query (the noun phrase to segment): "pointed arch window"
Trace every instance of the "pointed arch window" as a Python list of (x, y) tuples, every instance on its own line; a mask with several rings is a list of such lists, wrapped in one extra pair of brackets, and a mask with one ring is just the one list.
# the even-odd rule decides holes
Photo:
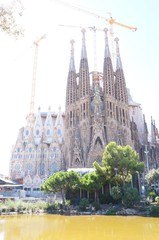
[(57, 132), (58, 135), (61, 135), (61, 129), (58, 129)]
[(29, 130), (26, 130), (25, 133), (26, 136), (30, 135), (29, 134)]
[(103, 146), (102, 142), (100, 138), (101, 137), (97, 137), (96, 142), (95, 140), (95, 145), (98, 143), (102, 148)]
[(32, 152), (32, 148), (30, 146), (29, 151), (30, 152)]
[(17, 150), (18, 154), (20, 152), (20, 148), (18, 146)]
[(120, 144), (122, 147), (123, 143), (122, 145), (122, 140), (119, 138), (117, 142), (119, 146)]
[(56, 151), (56, 147), (54, 145), (53, 150), (55, 153)]
[(79, 158), (76, 158), (75, 161), (75, 165), (78, 166), (80, 165), (80, 161)]
[(47, 136), (50, 136), (51, 132), (50, 129), (47, 129), (47, 133), (46, 131)]
[(39, 129), (36, 130), (36, 135), (38, 136), (40, 133)]
[(55, 153), (52, 152), (50, 155), (50, 159), (54, 159), (55, 157)]
[(45, 173), (45, 164), (44, 163), (40, 163), (39, 165), (39, 169), (40, 175), (44, 175)]

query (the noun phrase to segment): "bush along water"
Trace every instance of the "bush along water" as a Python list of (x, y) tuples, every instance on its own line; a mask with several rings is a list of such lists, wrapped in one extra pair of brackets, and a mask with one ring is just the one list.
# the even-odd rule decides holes
[(9, 200), (4, 201), (6, 202), (1, 202), (0, 205), (0, 214), (4, 214), (2, 213), (8, 214), (13, 212), (20, 213), (37, 213), (39, 211), (45, 211), (47, 208), (47, 203), (43, 201), (31, 202), (26, 202), (21, 200), (15, 201)]
[(159, 217), (159, 205), (152, 205), (150, 208), (150, 216), (155, 217)]
[(89, 206), (89, 202), (88, 199), (84, 198), (82, 199), (81, 200), (79, 204), (78, 210), (81, 211), (87, 211)]
[(122, 199), (122, 203), (124, 207), (129, 208), (134, 207), (134, 206), (139, 204), (140, 200), (140, 197), (138, 192), (136, 188), (126, 187), (125, 189), (124, 187)]

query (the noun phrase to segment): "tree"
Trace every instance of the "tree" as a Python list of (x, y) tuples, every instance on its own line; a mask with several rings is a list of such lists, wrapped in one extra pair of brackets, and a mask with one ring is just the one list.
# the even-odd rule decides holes
[(0, 27), (2, 31), (10, 35), (14, 35), (16, 37), (23, 34), (23, 30), (17, 26), (16, 19), (16, 14), (19, 14), (17, 15), (22, 16), (22, 5), (20, 1), (21, 0), (15, 0), (17, 1), (13, 1), (11, 5), (1, 4), (0, 7)]
[(104, 152), (103, 155), (102, 162), (102, 166), (96, 163), (93, 164), (99, 173), (99, 167), (103, 173), (106, 173), (107, 177), (111, 183), (114, 180), (120, 184), (120, 182), (124, 185), (125, 185), (125, 181), (131, 176), (137, 172), (142, 172), (144, 169), (144, 163), (138, 162), (139, 156), (137, 152), (130, 146), (129, 145), (123, 146), (118, 145), (114, 142), (110, 142), (106, 147)]
[(146, 180), (149, 186), (150, 186), (150, 188), (153, 183), (155, 186), (156, 182), (159, 182), (159, 168), (157, 169), (151, 169), (145, 177)]
[(93, 164), (93, 166), (95, 169), (97, 174), (101, 176), (103, 178), (103, 182), (105, 179), (105, 183), (106, 182), (110, 180), (110, 174), (109, 170), (104, 167), (99, 165), (100, 164), (95, 161)]
[(55, 193), (60, 192), (61, 194), (63, 204), (65, 205), (65, 194), (68, 188), (69, 189), (76, 189), (79, 185), (79, 178), (80, 178), (79, 174), (73, 171), (69, 171), (71, 172), (59, 172), (55, 173), (47, 179), (43, 185), (41, 186), (41, 190), (47, 193)]
[(102, 188), (103, 184), (103, 180), (96, 172), (93, 172), (86, 174), (82, 177), (81, 177), (80, 181), (81, 183), (81, 188), (84, 189), (89, 192), (95, 192), (95, 201), (98, 202), (99, 202), (98, 190)]

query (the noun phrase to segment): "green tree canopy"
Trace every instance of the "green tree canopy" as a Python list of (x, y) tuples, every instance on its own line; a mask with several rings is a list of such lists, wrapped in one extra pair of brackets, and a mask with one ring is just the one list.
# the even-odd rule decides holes
[(69, 171), (71, 172), (59, 172), (55, 173), (47, 179), (43, 185), (41, 186), (41, 190), (47, 193), (56, 193), (60, 191), (62, 199), (64, 205), (65, 203), (65, 194), (67, 189), (76, 189), (79, 185), (79, 178), (80, 178), (79, 174), (73, 171)]
[(83, 176), (82, 176), (80, 180), (81, 184), (81, 188), (84, 189), (89, 192), (95, 192), (95, 199), (98, 203), (99, 199), (98, 195), (98, 191), (103, 185), (103, 178), (99, 177), (101, 176), (99, 175), (95, 172), (91, 172), (91, 173), (86, 174)]
[(113, 180), (117, 180), (118, 182), (122, 181), (124, 185), (127, 178), (128, 180), (129, 175), (133, 175), (137, 172), (142, 172), (144, 169), (144, 163), (137, 161), (139, 160), (139, 156), (137, 152), (130, 146), (128, 145), (124, 146), (118, 145), (114, 142), (110, 142), (105, 148), (105, 150), (103, 154), (102, 162), (102, 166), (101, 166), (95, 162), (94, 166), (98, 172), (103, 172), (103, 174), (106, 174), (106, 178), (111, 182)]

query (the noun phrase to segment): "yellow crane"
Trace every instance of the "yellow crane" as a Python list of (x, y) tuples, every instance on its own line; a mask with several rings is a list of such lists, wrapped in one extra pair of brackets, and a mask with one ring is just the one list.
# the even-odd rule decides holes
[[(112, 18), (112, 14), (109, 12), (107, 12), (107, 15), (109, 15), (109, 18), (107, 18), (107, 17), (97, 13), (95, 11), (89, 10), (80, 6), (66, 2), (67, 1), (58, 0), (54, 0), (54, 2), (56, 2), (72, 9), (82, 12), (86, 14), (88, 14), (97, 18), (100, 19), (104, 20), (109, 25), (108, 30), (109, 28), (109, 32), (111, 39), (111, 45), (112, 61), (114, 68), (115, 66), (115, 59), (114, 42), (114, 35), (113, 26), (114, 24), (119, 26), (122, 27), (126, 28), (134, 32), (137, 31), (137, 27), (127, 25), (119, 22), (115, 20), (117, 19)], [(95, 34), (95, 31), (94, 32)]]
[(53, 1), (61, 4), (67, 7), (74, 9), (78, 11), (80, 11), (87, 14), (91, 15), (100, 19), (101, 19), (105, 20), (108, 24), (112, 25), (115, 24), (119, 26), (124, 27), (133, 31), (137, 31), (137, 27), (131, 26), (121, 23), (117, 21), (115, 20), (117, 19), (112, 18), (111, 14), (109, 12), (107, 13), (110, 17), (111, 18), (107, 18), (107, 17), (100, 14), (96, 13), (91, 10), (86, 9), (81, 7), (81, 6), (76, 5), (63, 1), (59, 0), (55, 0)]

